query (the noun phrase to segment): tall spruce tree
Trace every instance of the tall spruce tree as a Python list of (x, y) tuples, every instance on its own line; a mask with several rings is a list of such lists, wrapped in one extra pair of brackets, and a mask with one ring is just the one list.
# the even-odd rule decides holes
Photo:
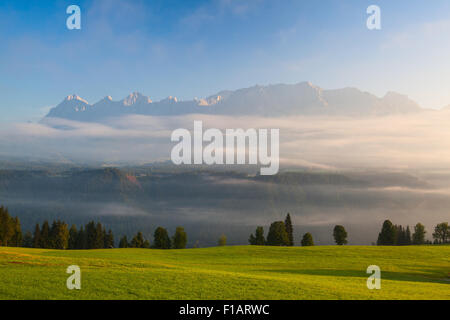
[(43, 224), (41, 229), (40, 242), (40, 248), (50, 248), (50, 229), (48, 221), (46, 219)]
[(132, 239), (130, 245), (130, 247), (135, 248), (143, 248), (145, 240), (143, 236), (142, 232), (139, 231)]
[(68, 245), (69, 235), (69, 231), (67, 227), (67, 224), (59, 220), (55, 220), (52, 224), (49, 234), (49, 248), (58, 249), (67, 249)]
[(64, 222), (60, 220), (56, 221), (56, 229), (54, 233), (53, 245), (55, 249), (68, 249), (69, 233), (68, 225)]
[(69, 238), (68, 245), (68, 249), (77, 249), (78, 235), (78, 233), (77, 228), (75, 224), (73, 224), (70, 229), (69, 232)]
[(11, 241), (11, 246), (19, 247), (22, 246), (23, 236), (22, 232), (21, 227), (20, 221), (18, 217), (16, 217), (10, 220), (10, 223), (12, 223), (13, 233), (13, 234), (10, 241)]
[(255, 235), (255, 244), (261, 246), (266, 244), (266, 241), (264, 235), (264, 228), (261, 226), (260, 226), (256, 228)]
[(395, 232), (395, 238), (394, 245), (396, 245), (400, 246), (404, 244), (404, 231), (401, 225), (396, 225), (394, 226)]
[(264, 236), (264, 231), (263, 227), (260, 226), (256, 228), (255, 235), (251, 234), (250, 238), (249, 239), (249, 243), (252, 245), (265, 245), (266, 243)]
[(40, 248), (41, 242), (41, 233), (39, 224), (36, 224), (33, 236), (33, 247), (36, 248)]
[(54, 220), (51, 225), (49, 233), (49, 244), (48, 248), (56, 249), (57, 248), (56, 243), (57, 239), (57, 231), (58, 233), (56, 222), (57, 224), (56, 220)]
[(292, 223), (290, 213), (287, 214), (284, 224), (285, 223), (286, 232), (288, 237), (288, 246), (293, 246), (294, 244), (294, 235), (293, 237), (294, 232)]
[(383, 224), (382, 229), (378, 236), (377, 245), (395, 245), (396, 237), (396, 230), (394, 226), (391, 221), (387, 220), (385, 220)]
[(409, 225), (408, 225), (405, 232), (405, 245), (411, 245), (412, 243), (411, 234), (410, 230)]
[(86, 245), (87, 245), (86, 249), (95, 249), (96, 247), (97, 237), (96, 226), (94, 221), (91, 221), (87, 223), (85, 227), (86, 237)]
[(76, 249), (89, 249), (88, 238), (87, 233), (83, 226), (82, 225), (78, 233), (77, 240)]
[(128, 239), (127, 241), (127, 236), (125, 235), (120, 239), (119, 244), (119, 248), (128, 248), (129, 246)]
[(107, 234), (106, 232), (105, 239), (104, 247), (108, 249), (110, 248), (114, 248), (114, 237), (111, 229), (110, 228)]
[(186, 248), (187, 240), (187, 235), (183, 227), (177, 227), (175, 233), (173, 237), (173, 241), (172, 241), (174, 250), (175, 249), (184, 249)]
[(6, 246), (10, 245), (12, 239), (15, 233), (15, 225), (14, 221), (9, 214), (8, 209), (4, 208), (5, 207), (0, 207), (0, 246)]
[(104, 239), (104, 235), (105, 233), (103, 228), (100, 222), (98, 222), (95, 229), (95, 234), (94, 247), (95, 249), (99, 249), (104, 248), (104, 243), (105, 243)]
[(251, 234), (248, 240), (249, 244), (252, 245), (256, 245), (256, 239), (254, 235), (252, 234)]

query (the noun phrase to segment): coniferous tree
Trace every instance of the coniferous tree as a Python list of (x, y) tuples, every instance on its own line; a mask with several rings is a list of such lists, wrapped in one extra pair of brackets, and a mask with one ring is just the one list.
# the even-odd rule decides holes
[(129, 246), (128, 242), (127, 237), (125, 234), (120, 240), (119, 244), (119, 248), (128, 248)]
[(263, 227), (260, 226), (256, 228), (255, 235), (251, 234), (250, 238), (249, 239), (249, 243), (252, 245), (265, 245), (266, 243), (264, 236), (264, 231)]
[(248, 241), (250, 245), (256, 245), (256, 237), (252, 234), (251, 234)]
[(138, 232), (132, 239), (130, 245), (130, 247), (135, 248), (143, 248), (145, 240), (143, 236), (142, 232)]
[(394, 226), (395, 232), (395, 236), (394, 245), (403, 245), (404, 241), (404, 234), (403, 229), (401, 225), (396, 225)]
[(14, 235), (15, 233), (15, 227), (14, 220), (11, 218), (7, 209), (3, 207), (0, 207), (0, 245), (3, 246), (8, 246), (11, 241), (10, 241)]
[(34, 233), (33, 238), (33, 247), (36, 248), (40, 248), (41, 242), (41, 233), (39, 224), (36, 224)]
[(171, 242), (168, 233), (166, 229), (161, 227), (159, 227), (155, 230), (154, 237), (154, 247), (158, 249), (170, 249), (171, 247)]
[(286, 231), (288, 238), (288, 246), (293, 246), (294, 244), (294, 235), (293, 237), (294, 232), (292, 223), (291, 218), (289, 212), (285, 220), (285, 225)]
[(95, 233), (94, 248), (96, 249), (100, 249), (104, 248), (105, 241), (104, 240), (104, 230), (101, 224), (101, 223), (98, 222), (95, 229)]
[(186, 248), (187, 239), (187, 235), (183, 227), (177, 227), (175, 233), (173, 237), (173, 241), (172, 241), (174, 250), (175, 249), (182, 249)]
[(43, 224), (41, 229), (40, 240), (40, 248), (50, 248), (50, 230), (48, 221), (46, 219)]
[(420, 224), (422, 223), (417, 223), (414, 228), (414, 232), (412, 238), (412, 243), (415, 245), (420, 245), (425, 244), (425, 235), (426, 233), (424, 225)]
[(286, 231), (285, 225), (283, 221), (276, 221), (271, 224), (267, 237), (267, 245), (272, 246), (288, 246), (289, 244), (289, 240), (288, 235)]
[(58, 226), (57, 233), (56, 248), (59, 249), (66, 249), (68, 248), (69, 234), (68, 224), (64, 222), (60, 221), (59, 220), (57, 224)]
[(342, 225), (337, 225), (334, 227), (333, 234), (334, 238), (337, 245), (343, 245), (347, 244), (347, 237), (348, 235), (345, 229)]
[(409, 225), (408, 225), (405, 232), (405, 245), (411, 245), (412, 243), (411, 234), (410, 230)]
[(10, 240), (11, 242), (11, 246), (19, 247), (22, 246), (23, 237), (21, 227), (20, 221), (18, 217), (16, 217), (12, 219), (11, 218), (10, 222), (12, 225), (13, 230), (13, 234)]
[(408, 235), (409, 227), (405, 228), (403, 226), (399, 225), (400, 226), (395, 226), (396, 228), (396, 238), (395, 245), (403, 246), (405, 245), (409, 245), (410, 243), (410, 233), (409, 236), (409, 241), (408, 239)]
[(87, 233), (83, 226), (82, 225), (78, 233), (77, 240), (76, 249), (89, 249), (88, 238)]
[(108, 249), (110, 248), (114, 248), (114, 237), (111, 229), (110, 228), (107, 234), (106, 232), (105, 238), (105, 242), (104, 247)]
[(97, 236), (96, 235), (96, 226), (94, 221), (90, 221), (85, 227), (86, 237), (86, 249), (94, 249), (96, 245)]
[(2, 205), (0, 208), (0, 246), (7, 246), (7, 242), (9, 237), (8, 233), (9, 223), (9, 214), (6, 213), (4, 208)]
[(266, 241), (264, 235), (264, 230), (262, 226), (260, 226), (256, 228), (255, 235), (255, 244), (258, 245), (265, 245), (266, 243)]
[(69, 238), (68, 245), (68, 249), (77, 249), (78, 235), (78, 233), (76, 225), (73, 224), (70, 229), (69, 232)]
[(55, 249), (56, 249), (57, 233), (58, 232), (56, 222), (57, 224), (56, 220), (54, 220), (50, 228), (49, 235), (49, 242), (48, 248)]
[(102, 248), (107, 248), (106, 245), (107, 240), (106, 238), (107, 234), (106, 229), (103, 225), (102, 230), (102, 232), (101, 232), (103, 243), (101, 245)]
[(51, 248), (58, 249), (67, 249), (68, 245), (69, 237), (69, 232), (67, 224), (59, 220), (57, 220), (52, 223), (52, 226), (50, 232), (50, 239), (49, 243)]
[(382, 229), (378, 236), (377, 245), (394, 245), (396, 240), (396, 231), (394, 225), (389, 220), (385, 220), (383, 224)]
[(305, 233), (301, 241), (301, 245), (304, 246), (314, 246), (314, 243), (312, 235), (309, 233)]

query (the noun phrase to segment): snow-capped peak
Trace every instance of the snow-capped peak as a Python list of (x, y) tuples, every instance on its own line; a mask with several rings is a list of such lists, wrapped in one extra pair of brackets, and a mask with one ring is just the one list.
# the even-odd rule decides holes
[(138, 92), (133, 92), (127, 97), (123, 100), (123, 104), (126, 106), (131, 106), (135, 104), (136, 103), (142, 102), (145, 103), (152, 103), (152, 101), (149, 97), (145, 96)]
[(67, 101), (76, 100), (83, 102), (87, 104), (90, 104), (87, 101), (78, 96), (74, 94), (72, 95), (67, 96), (65, 100)]
[(216, 95), (205, 99), (194, 99), (198, 104), (200, 106), (211, 106), (216, 104), (220, 102), (224, 98), (220, 95)]

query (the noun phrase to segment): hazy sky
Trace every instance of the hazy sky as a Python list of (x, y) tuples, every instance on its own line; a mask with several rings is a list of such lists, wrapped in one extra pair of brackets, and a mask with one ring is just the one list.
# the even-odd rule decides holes
[[(438, 108), (450, 104), (450, 6), (449, 0), (419, 1), (414, 0), (380, 1), (373, 0), (295, 1), (241, 0), (184, 1), (163, 0), (141, 1), (104, 0), (86, 1), (77, 0), (61, 1), (1, 0), (0, 8), (0, 121), (14, 121), (35, 120), (67, 95), (75, 93), (93, 103), (110, 94), (117, 101), (136, 89), (156, 100), (171, 95), (183, 99), (207, 96), (223, 89), (234, 89), (258, 84), (283, 83), (294, 83), (307, 80), (327, 89), (354, 86), (381, 96), (390, 90), (406, 94), (425, 107)], [(369, 31), (366, 27), (366, 7), (374, 3), (381, 7), (382, 31)], [(66, 7), (74, 3), (81, 7), (81, 30), (67, 30), (66, 25)]]

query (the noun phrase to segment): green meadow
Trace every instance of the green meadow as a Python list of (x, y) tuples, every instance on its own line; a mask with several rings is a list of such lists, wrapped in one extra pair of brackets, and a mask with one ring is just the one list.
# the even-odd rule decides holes
[[(232, 246), (210, 248), (174, 250), (134, 249), (80, 250), (52, 250), (0, 247), (0, 299), (295, 299), (450, 299), (450, 246), (409, 246), (397, 247), (349, 246), (282, 247)], [(67, 275), (66, 268), (70, 265), (78, 265), (81, 269), (81, 290), (68, 290), (66, 286)], [(381, 290), (368, 290), (366, 283), (368, 276), (366, 270), (369, 265), (378, 265), (381, 269)]]

